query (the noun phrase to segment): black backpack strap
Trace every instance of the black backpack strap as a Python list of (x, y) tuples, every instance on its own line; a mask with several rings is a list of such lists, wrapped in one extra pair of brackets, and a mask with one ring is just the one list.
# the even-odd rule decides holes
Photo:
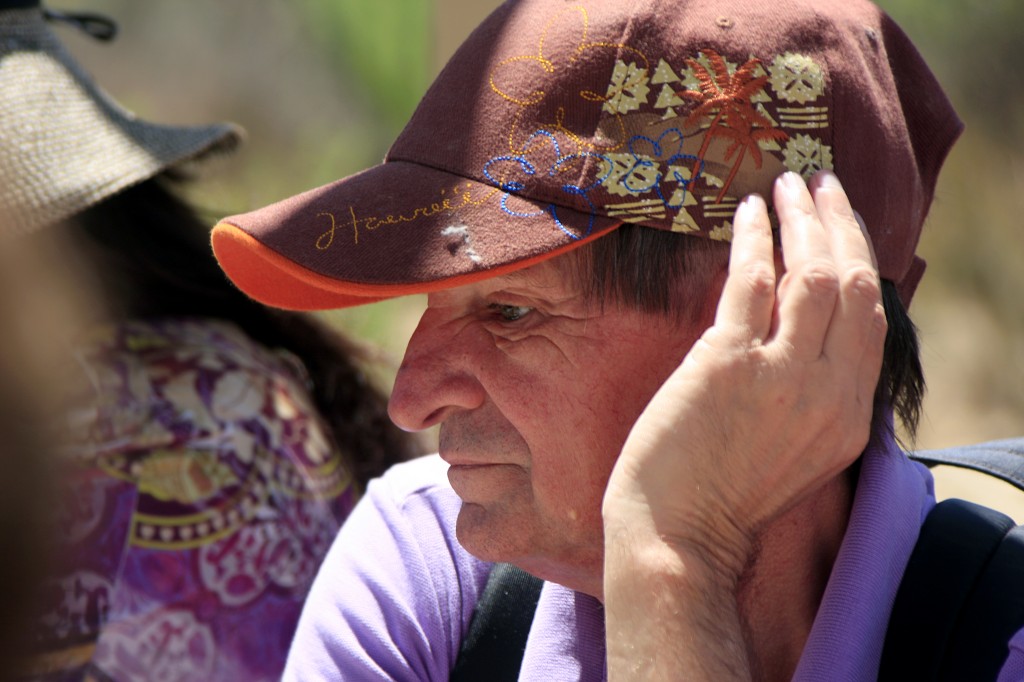
[(955, 643), (951, 651), (947, 679), (995, 680), (1009, 653), (1007, 644), (1014, 634), (1024, 627), (1024, 526), (1018, 526), (1007, 534), (989, 563), (985, 573), (962, 613)]
[(880, 681), (927, 680), (994, 680), (1008, 654), (1007, 642), (1024, 624), (1024, 535), (1005, 514), (962, 500), (950, 499), (937, 504), (923, 524), (920, 537), (911, 556), (896, 598), (883, 651), (879, 677)]
[(453, 682), (473, 682), (484, 680), (491, 682), (513, 682), (518, 679), (527, 640), (539, 598), (543, 581), (510, 564), (495, 564), (484, 590), (474, 610), (467, 633), (463, 640), (458, 657), (449, 679)]
[(1016, 438), (942, 450), (933, 450), (910, 453), (910, 457), (929, 466), (944, 464), (975, 470), (995, 476), (1019, 488), (1024, 490), (1024, 438)]

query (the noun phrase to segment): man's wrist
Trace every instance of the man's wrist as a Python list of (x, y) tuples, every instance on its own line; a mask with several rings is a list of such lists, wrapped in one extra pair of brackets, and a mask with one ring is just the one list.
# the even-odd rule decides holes
[(723, 568), (723, 562), (711, 558), (702, 546), (669, 541), (653, 531), (650, 522), (622, 523), (623, 517), (606, 518), (604, 593), (607, 621), (609, 680), (632, 679), (668, 680), (673, 679), (742, 680), (749, 679), (748, 652), (739, 615), (738, 592), (740, 573)]
[(687, 581), (724, 581), (728, 586), (736, 583), (749, 566), (756, 552), (756, 542), (753, 534), (732, 521), (726, 511), (709, 504), (699, 504), (700, 509), (688, 513), (679, 509), (672, 520), (657, 519), (647, 503), (624, 495), (608, 495), (605, 500), (603, 510), (606, 553), (614, 550), (616, 561), (636, 564), (636, 569), (642, 571), (651, 566), (657, 566), (671, 574), (674, 566), (687, 566)]

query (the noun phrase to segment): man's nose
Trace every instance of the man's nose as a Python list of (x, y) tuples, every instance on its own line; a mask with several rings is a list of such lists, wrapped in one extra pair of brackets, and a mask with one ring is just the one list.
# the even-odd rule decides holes
[(406, 431), (420, 431), (441, 423), (454, 411), (479, 407), (484, 402), (485, 393), (473, 370), (473, 355), (469, 345), (471, 333), (462, 326), (454, 323), (444, 324), (429, 308), (423, 315), (409, 342), (403, 361), (398, 371), (388, 406), (389, 416), (396, 425)]

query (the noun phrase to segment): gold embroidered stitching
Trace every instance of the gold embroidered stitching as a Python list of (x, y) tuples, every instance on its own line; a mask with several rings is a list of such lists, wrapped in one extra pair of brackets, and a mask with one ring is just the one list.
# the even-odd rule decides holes
[[(426, 205), (413, 208), (409, 214), (389, 214), (383, 217), (379, 216), (358, 218), (354, 206), (348, 206), (349, 219), (341, 227), (351, 227), (353, 236), (353, 244), (359, 245), (360, 227), (368, 231), (374, 231), (380, 227), (413, 222), (442, 213), (450, 213), (467, 206), (478, 206), (488, 201), (501, 190), (494, 188), (488, 188), (488, 192), (479, 199), (473, 197), (473, 185), (469, 183), (452, 187), (452, 193), (459, 199), (453, 200), (445, 196), (446, 190), (441, 189), (438, 194), (443, 196), (439, 201)], [(316, 214), (316, 218), (325, 217), (330, 218), (330, 227), (316, 239), (316, 248), (321, 251), (326, 251), (333, 245), (335, 234), (339, 226), (334, 213), (326, 211)]]

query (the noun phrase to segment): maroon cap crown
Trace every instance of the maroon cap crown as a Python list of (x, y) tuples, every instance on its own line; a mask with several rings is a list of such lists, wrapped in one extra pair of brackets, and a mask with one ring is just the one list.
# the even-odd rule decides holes
[(821, 168), (835, 169), (872, 236), (882, 276), (900, 284), (908, 302), (924, 266), (913, 256), (942, 162), (962, 126), (942, 90), (910, 41), (888, 16), (867, 0), (682, 1), (656, 0), (523, 0), (506, 2), (469, 37), (435, 81), (382, 165), (251, 213), (226, 219), (214, 229), (214, 247), (224, 269), (245, 292), (269, 304), (294, 308), (340, 307), (397, 295), (456, 286), (553, 257), (627, 222), (711, 239), (731, 239), (732, 216), (740, 198), (754, 191), (770, 197), (773, 178), (788, 169), (807, 177)]

